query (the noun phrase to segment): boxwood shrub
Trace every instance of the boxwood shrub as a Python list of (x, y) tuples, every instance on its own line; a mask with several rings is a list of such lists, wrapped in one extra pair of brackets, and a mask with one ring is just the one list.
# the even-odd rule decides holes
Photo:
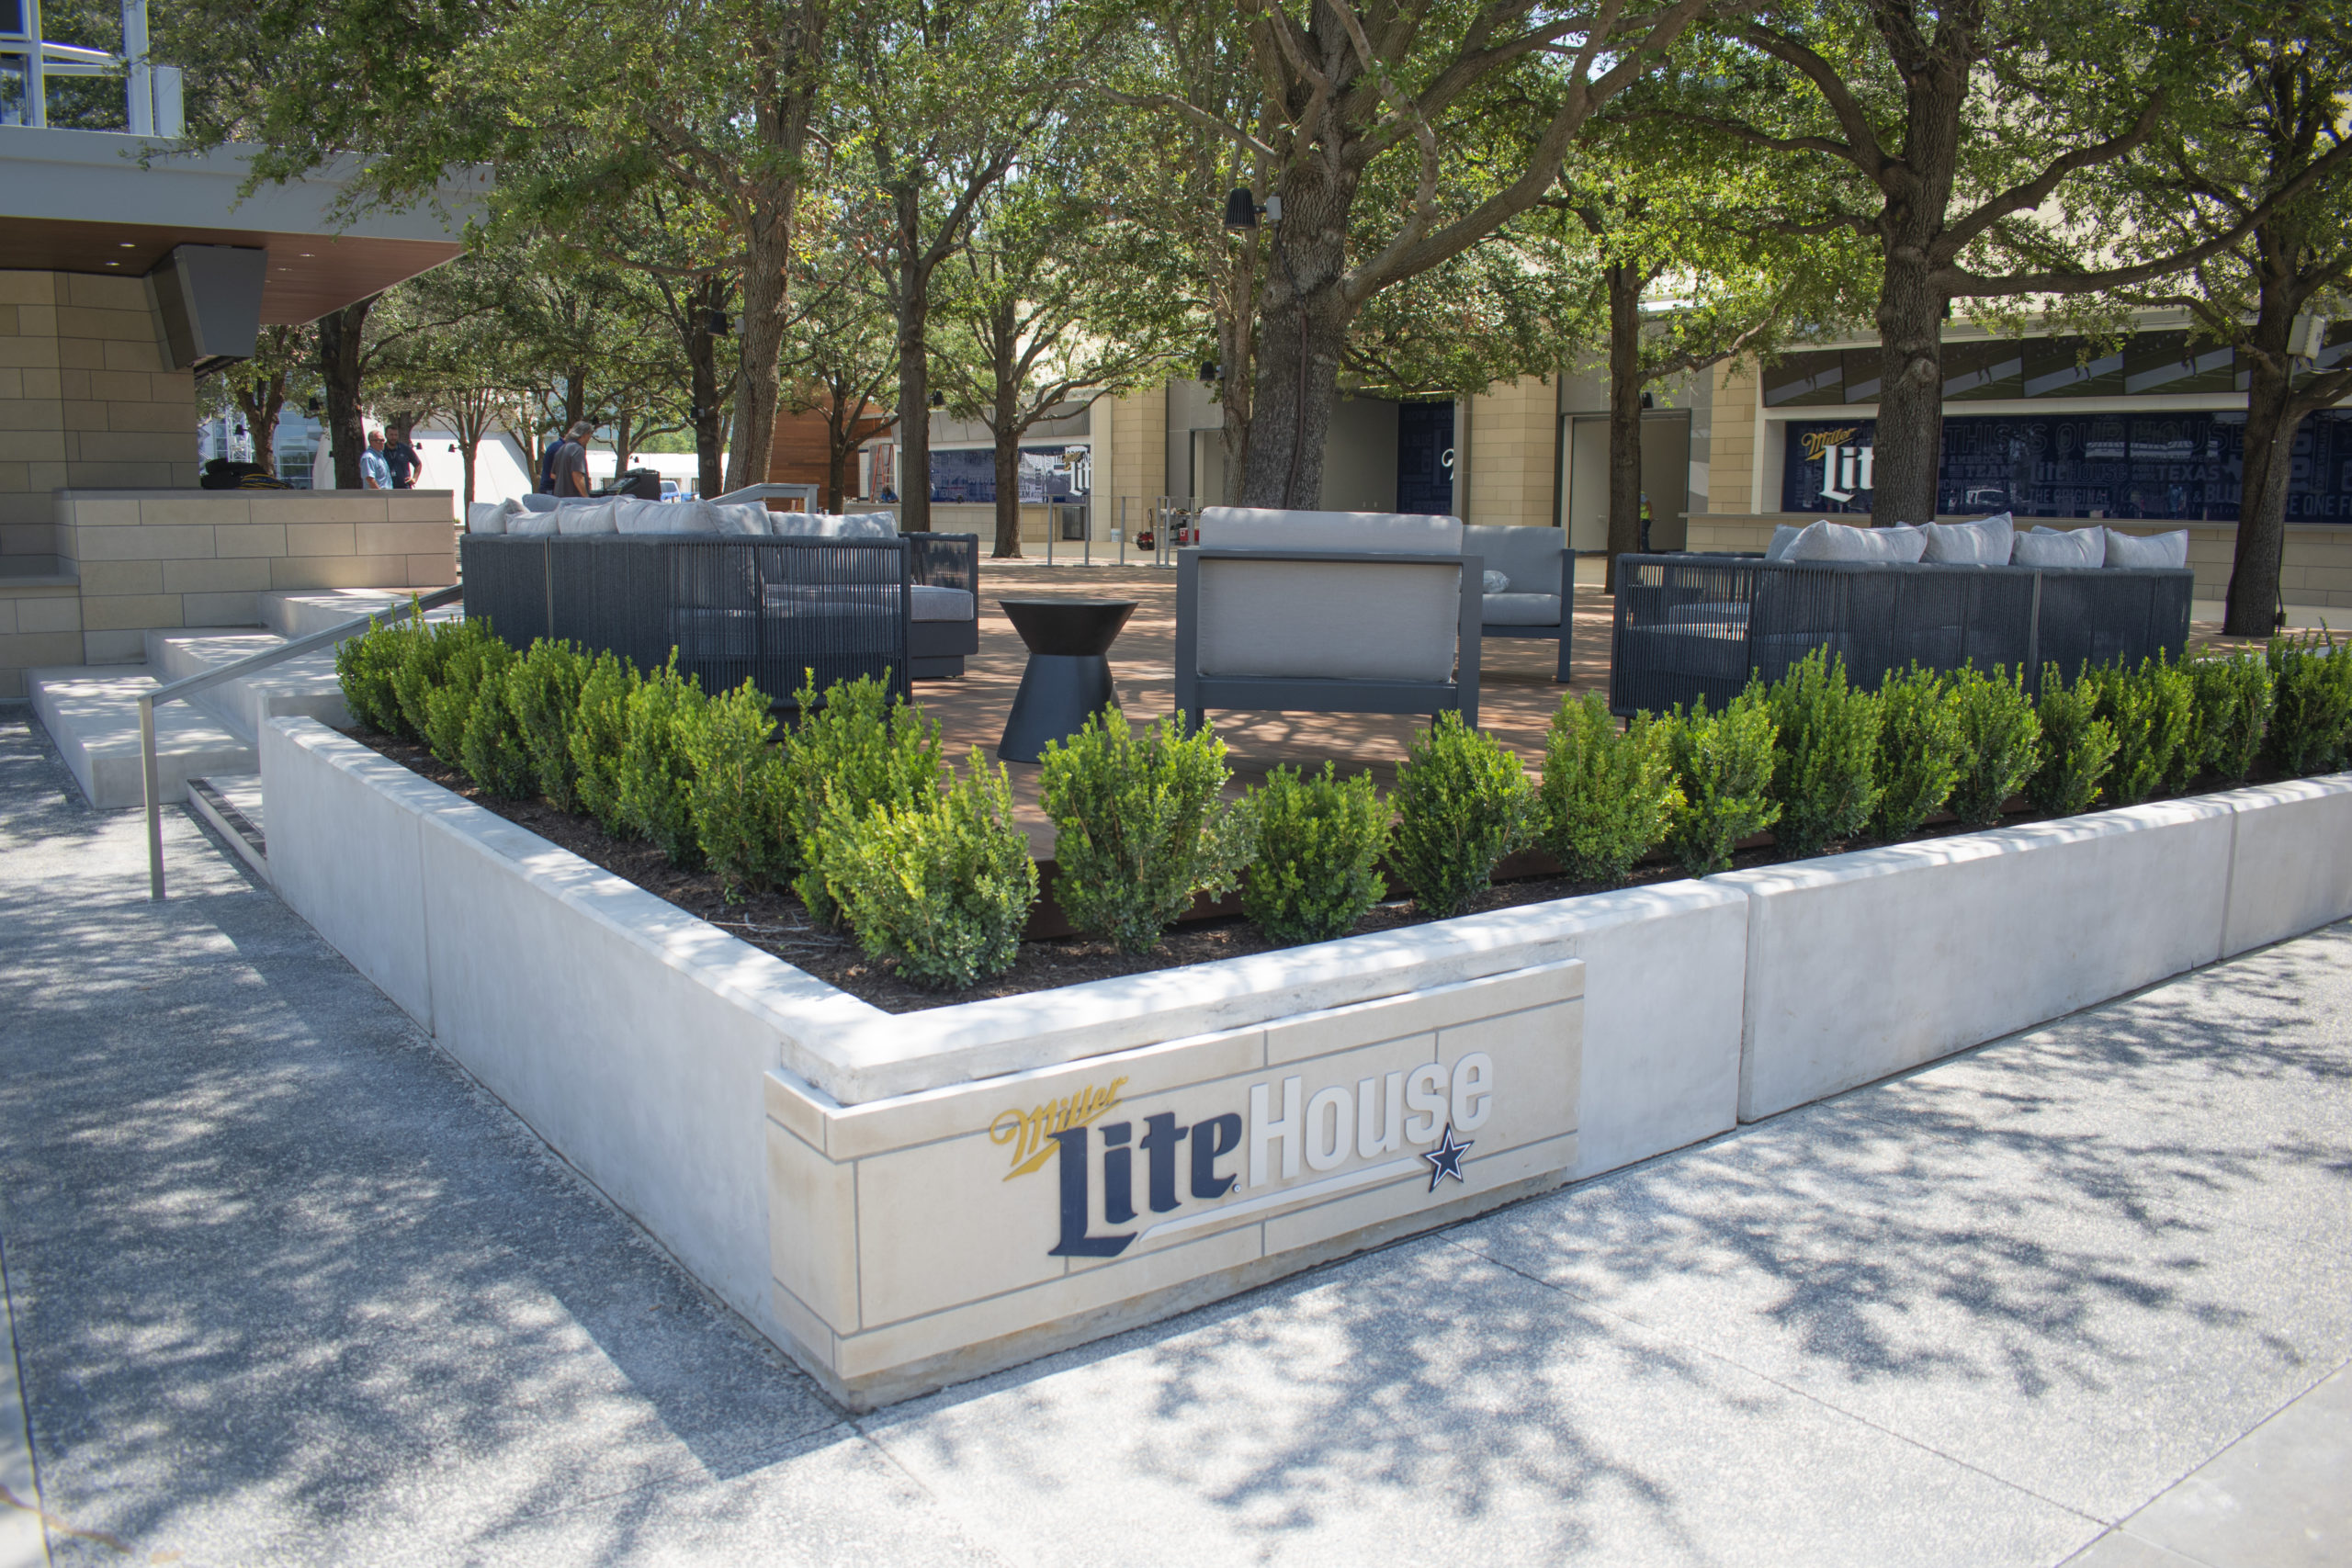
[(1265, 785), (1248, 795), (1248, 812), (1255, 843), (1242, 896), (1245, 915), (1276, 941), (1296, 942), (1321, 942), (1347, 933), (1387, 893), (1378, 868), (1390, 840), (1390, 812), (1368, 772), (1341, 780), (1333, 762), (1326, 761), (1319, 774), (1303, 775), (1295, 768), (1272, 768)]

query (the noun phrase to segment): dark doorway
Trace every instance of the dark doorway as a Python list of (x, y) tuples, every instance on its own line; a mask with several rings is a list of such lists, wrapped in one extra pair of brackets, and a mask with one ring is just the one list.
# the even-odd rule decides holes
[(1454, 437), (1454, 401), (1450, 399), (1401, 402), (1398, 407), (1396, 510), (1404, 513), (1450, 514), (1453, 509)]

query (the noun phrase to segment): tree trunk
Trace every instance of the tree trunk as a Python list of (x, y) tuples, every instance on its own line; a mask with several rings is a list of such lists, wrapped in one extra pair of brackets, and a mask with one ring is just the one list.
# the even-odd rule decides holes
[(927, 340), (930, 268), (924, 265), (921, 228), (921, 192), (910, 185), (896, 191), (898, 272), (895, 306), (898, 324), (899, 443), (899, 475), (901, 533), (930, 531), (929, 412)]
[(2275, 631), (2282, 570), (2286, 504), (2292, 468), (2291, 448), (2301, 414), (2292, 404), (2290, 384), (2279, 369), (2285, 366), (2286, 322), (2280, 322), (2276, 345), (2259, 343), (2270, 324), (2267, 310), (2256, 328), (2259, 347), (2277, 351), (2245, 355), (2251, 366), (2242, 473), (2243, 482), (2232, 572), (2228, 591), (2223, 631), (2231, 637), (2268, 637)]
[(1319, 162), (1293, 166), (1283, 181), (1283, 217), (1269, 236), (1275, 261), (1267, 283), (1257, 349), (1258, 369), (1238, 505), (1310, 509), (1319, 505), (1324, 450), (1346, 334), (1354, 310), (1340, 291), (1347, 217), (1356, 184), (1353, 175), (1335, 174)]
[(460, 447), (462, 464), (463, 502), (469, 508), (474, 502), (476, 491), (477, 457), (480, 436), (461, 439)]
[(788, 212), (775, 216), (753, 241), (743, 277), (743, 310), (738, 333), (740, 347), (732, 438), (726, 459), (724, 487), (728, 491), (767, 481), (779, 396), (779, 362), (788, 308), (788, 266), (792, 228)]
[(586, 419), (586, 372), (584, 367), (571, 366), (565, 371), (564, 420), (562, 430), (558, 433), (560, 437), (568, 437), (572, 427)]
[[(989, 336), (992, 349), (993, 409), (990, 425), (994, 440), (995, 502), (995, 537), (992, 554), (995, 558), (1021, 558), (1021, 500), (1019, 492), (1019, 443), (1022, 431), (1019, 420), (1020, 371), (1015, 358), (1016, 303), (1008, 297), (991, 306)], [(1047, 510), (1047, 527), (1052, 527), (1051, 506)]]
[(699, 492), (707, 498), (724, 492), (724, 438), (720, 417), (716, 340), (707, 325), (710, 310), (724, 308), (727, 286), (724, 278), (708, 278), (690, 298), (693, 315), (686, 344), (690, 371), (691, 412), (697, 461)]
[(1642, 407), (1643, 378), (1640, 348), (1640, 296), (1645, 284), (1644, 269), (1622, 262), (1608, 267), (1606, 280), (1611, 310), (1609, 463), (1609, 498), (1607, 591), (1616, 592), (1618, 556), (1645, 548), (1641, 534)]
[(1932, 283), (1924, 248), (1896, 243), (1886, 252), (1876, 318), (1882, 341), (1880, 393), (1874, 445), (1871, 510), (1873, 525), (1928, 523), (1936, 515), (1943, 414), (1939, 339), (1947, 299)]
[(361, 400), (361, 350), (365, 320), (380, 296), (371, 296), (321, 318), (318, 323), (319, 365), (327, 407), (327, 428), (331, 443), (335, 489), (362, 489), (360, 457), (366, 448)]

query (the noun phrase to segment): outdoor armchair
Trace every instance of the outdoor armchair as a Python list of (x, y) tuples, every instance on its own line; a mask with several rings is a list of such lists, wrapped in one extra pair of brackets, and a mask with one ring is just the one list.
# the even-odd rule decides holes
[(1482, 594), (1479, 559), (1462, 555), (1462, 524), (1452, 518), (1415, 514), (1300, 512), (1211, 507), (1199, 516), (1200, 545), (1178, 551), (1175, 706), (1181, 723), (1190, 731), (1216, 709), (1437, 715), (1451, 708), (1471, 726), (1476, 722)]

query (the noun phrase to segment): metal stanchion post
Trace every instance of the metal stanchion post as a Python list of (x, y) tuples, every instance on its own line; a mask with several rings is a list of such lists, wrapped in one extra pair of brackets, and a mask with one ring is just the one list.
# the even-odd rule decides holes
[(150, 866), (151, 901), (164, 901), (165, 891), (160, 817), (160, 794), (155, 733), (154, 706), (152, 695), (141, 694), (138, 703), (145, 818)]

